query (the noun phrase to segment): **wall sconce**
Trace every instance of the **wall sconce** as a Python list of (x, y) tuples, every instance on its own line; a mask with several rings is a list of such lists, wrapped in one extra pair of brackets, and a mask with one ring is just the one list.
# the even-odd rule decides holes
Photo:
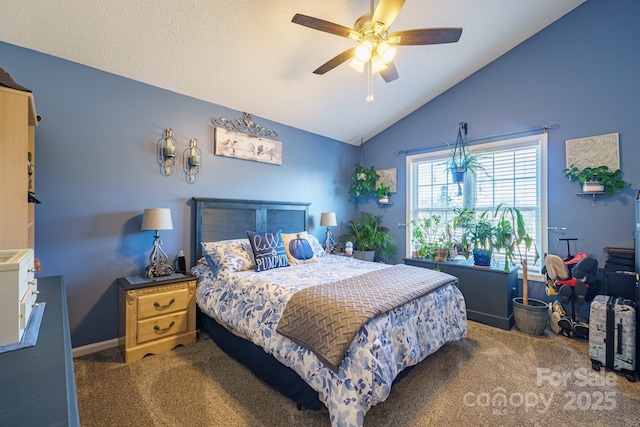
[(160, 166), (161, 175), (167, 176), (171, 175), (175, 170), (177, 141), (172, 136), (172, 129), (166, 129), (164, 137), (158, 141), (157, 148), (157, 159)]
[(153, 249), (149, 258), (150, 265), (146, 268), (146, 274), (148, 278), (152, 278), (162, 276), (167, 276), (173, 274), (173, 269), (168, 263), (168, 259), (167, 255), (161, 248), (162, 242), (159, 237), (159, 230), (172, 230), (171, 210), (167, 208), (154, 208), (150, 209), (145, 209), (141, 226), (141, 230), (155, 230)]
[(325, 226), (327, 227), (325, 243), (324, 248), (327, 253), (331, 254), (335, 253), (336, 249), (336, 244), (329, 229), (330, 226), (337, 226), (337, 221), (335, 212), (329, 212), (327, 213), (322, 213), (321, 215), (320, 226)]
[(183, 156), (183, 167), (186, 177), (188, 183), (193, 183), (198, 180), (201, 163), (201, 150), (197, 146), (197, 139), (191, 139), (189, 148), (185, 149)]

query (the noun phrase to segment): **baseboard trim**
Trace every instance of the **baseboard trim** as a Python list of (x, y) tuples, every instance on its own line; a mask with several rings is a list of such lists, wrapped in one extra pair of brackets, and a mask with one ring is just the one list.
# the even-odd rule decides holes
[(94, 353), (111, 348), (118, 347), (119, 343), (119, 338), (109, 340), (90, 344), (84, 346), (76, 347), (72, 349), (72, 353), (74, 358)]

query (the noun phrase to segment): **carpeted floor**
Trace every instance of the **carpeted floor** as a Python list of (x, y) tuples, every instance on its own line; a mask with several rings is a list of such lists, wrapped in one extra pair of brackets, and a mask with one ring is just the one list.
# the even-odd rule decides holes
[[(631, 383), (621, 375), (591, 369), (587, 342), (554, 335), (550, 332), (545, 337), (532, 338), (515, 331), (505, 331), (470, 321), (468, 337), (462, 341), (446, 345), (419, 365), (394, 387), (388, 399), (372, 408), (365, 418), (365, 426), (419, 426), (442, 425), (475, 426), (640, 426), (640, 382)], [(133, 364), (125, 364), (117, 348), (74, 359), (81, 426), (270, 426), (330, 426), (328, 411), (298, 411), (294, 403), (266, 386), (241, 365), (226, 355), (209, 339), (204, 339), (191, 346), (177, 348), (167, 354), (148, 356)]]

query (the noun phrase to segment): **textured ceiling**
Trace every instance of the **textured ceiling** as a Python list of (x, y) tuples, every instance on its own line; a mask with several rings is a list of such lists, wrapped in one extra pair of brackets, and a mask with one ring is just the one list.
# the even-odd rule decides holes
[(0, 0), (0, 40), (66, 59), (129, 78), (342, 141), (357, 145), (393, 124), (573, 9), (586, 0), (408, 0), (391, 26), (390, 31), (432, 27), (464, 27), (459, 43), (439, 45), (399, 47), (395, 62), (400, 78), (387, 84), (376, 74), (373, 79), (374, 102), (367, 102), (367, 77), (344, 64), (321, 76), (311, 73), (317, 67), (355, 44), (351, 40), (300, 26), (290, 21), (295, 13), (310, 15), (348, 27), (369, 10), (370, 0), (61, 0), (44, 2), (40, 0)]

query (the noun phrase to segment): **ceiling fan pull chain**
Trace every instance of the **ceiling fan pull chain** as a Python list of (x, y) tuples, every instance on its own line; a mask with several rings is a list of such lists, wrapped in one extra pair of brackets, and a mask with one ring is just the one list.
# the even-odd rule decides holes
[(371, 102), (374, 101), (373, 90), (372, 66), (372, 62), (370, 59), (368, 62), (367, 80), (368, 78), (368, 94), (366, 100), (367, 102)]

